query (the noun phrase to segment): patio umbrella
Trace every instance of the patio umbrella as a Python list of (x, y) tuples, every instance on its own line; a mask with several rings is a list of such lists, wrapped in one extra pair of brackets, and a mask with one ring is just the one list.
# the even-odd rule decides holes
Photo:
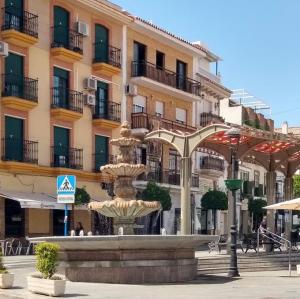
[(271, 205), (263, 207), (265, 208), (263, 209), (278, 210), (300, 210), (300, 198), (296, 198), (291, 200), (285, 201)]

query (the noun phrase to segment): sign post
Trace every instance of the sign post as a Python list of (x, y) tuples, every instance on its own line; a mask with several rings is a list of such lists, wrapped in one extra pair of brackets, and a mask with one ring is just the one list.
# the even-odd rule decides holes
[(76, 176), (72, 175), (62, 175), (57, 177), (57, 203), (64, 203), (65, 205), (64, 227), (64, 235), (67, 236), (68, 234), (68, 204), (74, 204), (75, 200), (76, 182)]

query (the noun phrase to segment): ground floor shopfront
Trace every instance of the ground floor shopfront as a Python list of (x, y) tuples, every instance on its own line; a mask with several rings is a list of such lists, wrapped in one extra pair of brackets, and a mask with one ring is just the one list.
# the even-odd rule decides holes
[[(0, 173), (0, 239), (4, 239), (10, 237), (21, 237), (28, 236), (32, 237), (39, 236), (63, 235), (64, 231), (64, 204), (56, 204), (56, 177), (37, 176), (31, 175), (4, 173)], [(85, 233), (89, 232), (98, 233), (107, 230), (107, 219), (104, 219), (96, 213), (90, 211), (85, 207), (74, 207), (73, 222), (81, 222), (84, 228)], [(110, 199), (106, 190), (102, 188), (102, 184), (99, 182), (88, 181), (77, 179), (77, 187), (85, 187), (92, 200), (102, 201)]]

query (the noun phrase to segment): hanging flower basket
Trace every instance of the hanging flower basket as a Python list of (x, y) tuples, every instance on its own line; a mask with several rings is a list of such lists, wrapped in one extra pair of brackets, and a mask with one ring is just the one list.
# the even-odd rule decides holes
[(227, 179), (229, 180), (225, 180), (225, 184), (228, 189), (231, 190), (237, 190), (241, 188), (242, 186), (243, 180), (235, 179)]

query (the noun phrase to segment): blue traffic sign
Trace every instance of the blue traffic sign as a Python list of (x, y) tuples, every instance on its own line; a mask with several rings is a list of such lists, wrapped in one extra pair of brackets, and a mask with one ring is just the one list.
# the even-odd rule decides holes
[(57, 177), (57, 194), (58, 196), (63, 195), (75, 195), (76, 187), (76, 176), (72, 175), (62, 175)]

